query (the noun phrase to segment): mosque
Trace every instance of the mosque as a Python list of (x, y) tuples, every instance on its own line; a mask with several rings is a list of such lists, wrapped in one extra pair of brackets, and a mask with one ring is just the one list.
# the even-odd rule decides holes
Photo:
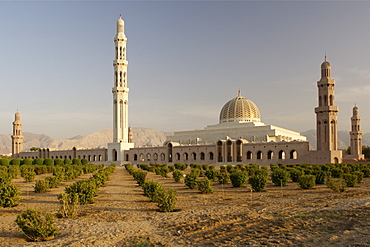
[(338, 108), (335, 104), (335, 80), (331, 78), (331, 66), (326, 57), (321, 66), (321, 79), (317, 81), (318, 93), (318, 105), (315, 109), (317, 138), (317, 150), (309, 150), (309, 144), (306, 138), (297, 132), (272, 125), (262, 123), (259, 109), (252, 101), (243, 97), (239, 91), (236, 97), (227, 102), (221, 109), (218, 124), (206, 126), (203, 130), (179, 131), (168, 137), (163, 146), (155, 146), (135, 147), (131, 129), (128, 125), (128, 98), (129, 90), (127, 80), (127, 74), (128, 62), (126, 58), (126, 48), (127, 38), (124, 32), (124, 22), (120, 16), (117, 22), (117, 32), (114, 40), (115, 44), (114, 75), (114, 84), (112, 89), (113, 99), (113, 138), (112, 143), (108, 143), (108, 148), (78, 150), (74, 148), (70, 150), (56, 150), (42, 149), (37, 152), (23, 151), (22, 123), (20, 121), (20, 115), (17, 111), (13, 124), (12, 147), (13, 158), (85, 158), (92, 162), (97, 161), (105, 161), (117, 163), (143, 163), (147, 164), (164, 163), (210, 164), (219, 165), (228, 164), (251, 163), (260, 165), (281, 164), (295, 164), (304, 163), (319, 164), (349, 162), (357, 162), (365, 159), (362, 153), (362, 133), (360, 129), (360, 119), (357, 106), (353, 108), (350, 136), (351, 142), (351, 155), (345, 155), (338, 149), (337, 130), (337, 120)]

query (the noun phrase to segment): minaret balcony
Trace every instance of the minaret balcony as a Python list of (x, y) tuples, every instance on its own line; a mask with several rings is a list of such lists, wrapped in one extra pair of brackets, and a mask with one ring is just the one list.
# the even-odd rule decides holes
[(117, 60), (113, 60), (113, 66), (128, 66), (128, 61), (123, 59), (115, 59)]
[(321, 107), (316, 107), (315, 109), (315, 113), (330, 112), (337, 112), (339, 111), (339, 107), (337, 106), (319, 106)]

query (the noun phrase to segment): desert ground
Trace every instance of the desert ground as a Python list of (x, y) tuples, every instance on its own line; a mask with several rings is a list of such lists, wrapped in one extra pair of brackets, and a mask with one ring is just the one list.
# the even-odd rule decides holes
[[(43, 194), (33, 193), (34, 183), (26, 183), (22, 178), (14, 179), (13, 183), (20, 187), (22, 200), (18, 206), (11, 208), (0, 208), (1, 219), (0, 224), (0, 246), (370, 246), (370, 178), (364, 178), (362, 183), (342, 193), (334, 193), (324, 185), (317, 185), (313, 190), (301, 190), (296, 183), (291, 182), (285, 187), (274, 186), (270, 179), (264, 192), (251, 192), (248, 185), (242, 188), (233, 188), (231, 184), (221, 185), (215, 181), (213, 194), (201, 194), (196, 190), (189, 189), (182, 183), (177, 183), (171, 178), (164, 178), (149, 172), (147, 179), (157, 181), (165, 187), (178, 190), (178, 199), (175, 211), (168, 213), (159, 212), (157, 206), (144, 196), (142, 190), (124, 168), (118, 166), (105, 185), (101, 187), (94, 203), (80, 207), (79, 216), (73, 219), (67, 218), (55, 218), (59, 231), (55, 239), (43, 242), (30, 242), (18, 231), (18, 227), (14, 221), (17, 215), (30, 208), (52, 213), (56, 213), (59, 207), (57, 195), (64, 191), (64, 187), (80, 179), (87, 179), (91, 174), (83, 175)], [(44, 174), (36, 177), (41, 178), (51, 175)]]

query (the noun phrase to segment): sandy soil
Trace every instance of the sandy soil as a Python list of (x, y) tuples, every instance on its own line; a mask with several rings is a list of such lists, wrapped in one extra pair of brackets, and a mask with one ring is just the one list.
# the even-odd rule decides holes
[[(233, 188), (230, 184), (224, 186), (214, 182), (214, 193), (204, 195), (195, 190), (190, 190), (182, 183), (175, 183), (173, 179), (168, 179), (149, 173), (148, 179), (160, 182), (164, 187), (178, 189), (178, 200), (175, 212), (163, 213), (157, 211), (157, 206), (144, 196), (141, 189), (123, 167), (118, 167), (104, 187), (100, 188), (98, 196), (93, 204), (81, 206), (79, 215), (76, 219), (56, 218), (59, 233), (54, 240), (36, 243), (28, 242), (18, 230), (14, 221), (17, 215), (29, 208), (55, 213), (59, 207), (57, 195), (64, 191), (64, 187), (79, 179), (85, 179), (92, 175), (84, 175), (44, 194), (33, 193), (33, 183), (26, 183), (20, 178), (12, 181), (22, 190), (22, 199), (20, 204), (13, 208), (0, 208), (1, 219), (0, 224), (0, 246), (263, 246), (370, 246), (370, 179), (366, 177), (361, 184), (353, 188), (348, 188), (346, 193), (334, 193), (323, 185), (316, 186), (314, 190), (301, 190), (295, 182), (283, 188), (275, 186), (269, 181), (265, 192), (251, 193), (249, 187)], [(41, 178), (51, 174), (37, 176)]]

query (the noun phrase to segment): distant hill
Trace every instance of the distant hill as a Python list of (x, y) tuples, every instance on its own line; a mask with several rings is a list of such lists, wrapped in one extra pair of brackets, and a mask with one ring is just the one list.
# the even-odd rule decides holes
[[(112, 142), (113, 130), (111, 129), (106, 129), (101, 131), (95, 132), (89, 135), (84, 136), (80, 135), (68, 139), (54, 140), (49, 136), (42, 134), (36, 134), (25, 132), (23, 133), (24, 139), (24, 151), (28, 150), (32, 147), (48, 148), (53, 149), (72, 149), (73, 147), (80, 148), (88, 148), (107, 147), (107, 143)], [(141, 146), (150, 144), (154, 146), (158, 145), (162, 145), (166, 139), (166, 135), (173, 134), (169, 132), (158, 131), (153, 129), (147, 128), (133, 127), (133, 135), (135, 146)], [(11, 153), (11, 135), (9, 134), (7, 135), (0, 135), (0, 154), (7, 154)]]
[[(88, 148), (107, 147), (107, 143), (112, 141), (113, 132), (112, 129), (106, 129), (101, 131), (95, 132), (89, 135), (79, 135), (68, 139), (54, 140), (49, 136), (42, 134), (37, 134), (25, 132), (23, 133), (24, 137), (24, 150), (28, 150), (32, 147), (48, 148), (53, 149), (72, 149), (73, 147), (80, 148)], [(167, 135), (171, 135), (174, 133), (159, 131), (149, 128), (133, 127), (133, 136), (136, 147), (147, 145), (158, 146), (164, 143)], [(4, 135), (0, 135), (0, 154), (11, 154), (11, 134), (6, 134)], [(346, 148), (350, 145), (349, 140), (349, 133), (346, 131), (338, 131), (338, 146), (340, 150)], [(316, 130), (309, 130), (301, 133), (302, 135), (306, 136), (310, 144), (310, 149), (316, 149)], [(370, 133), (363, 133), (363, 145), (370, 145)]]

